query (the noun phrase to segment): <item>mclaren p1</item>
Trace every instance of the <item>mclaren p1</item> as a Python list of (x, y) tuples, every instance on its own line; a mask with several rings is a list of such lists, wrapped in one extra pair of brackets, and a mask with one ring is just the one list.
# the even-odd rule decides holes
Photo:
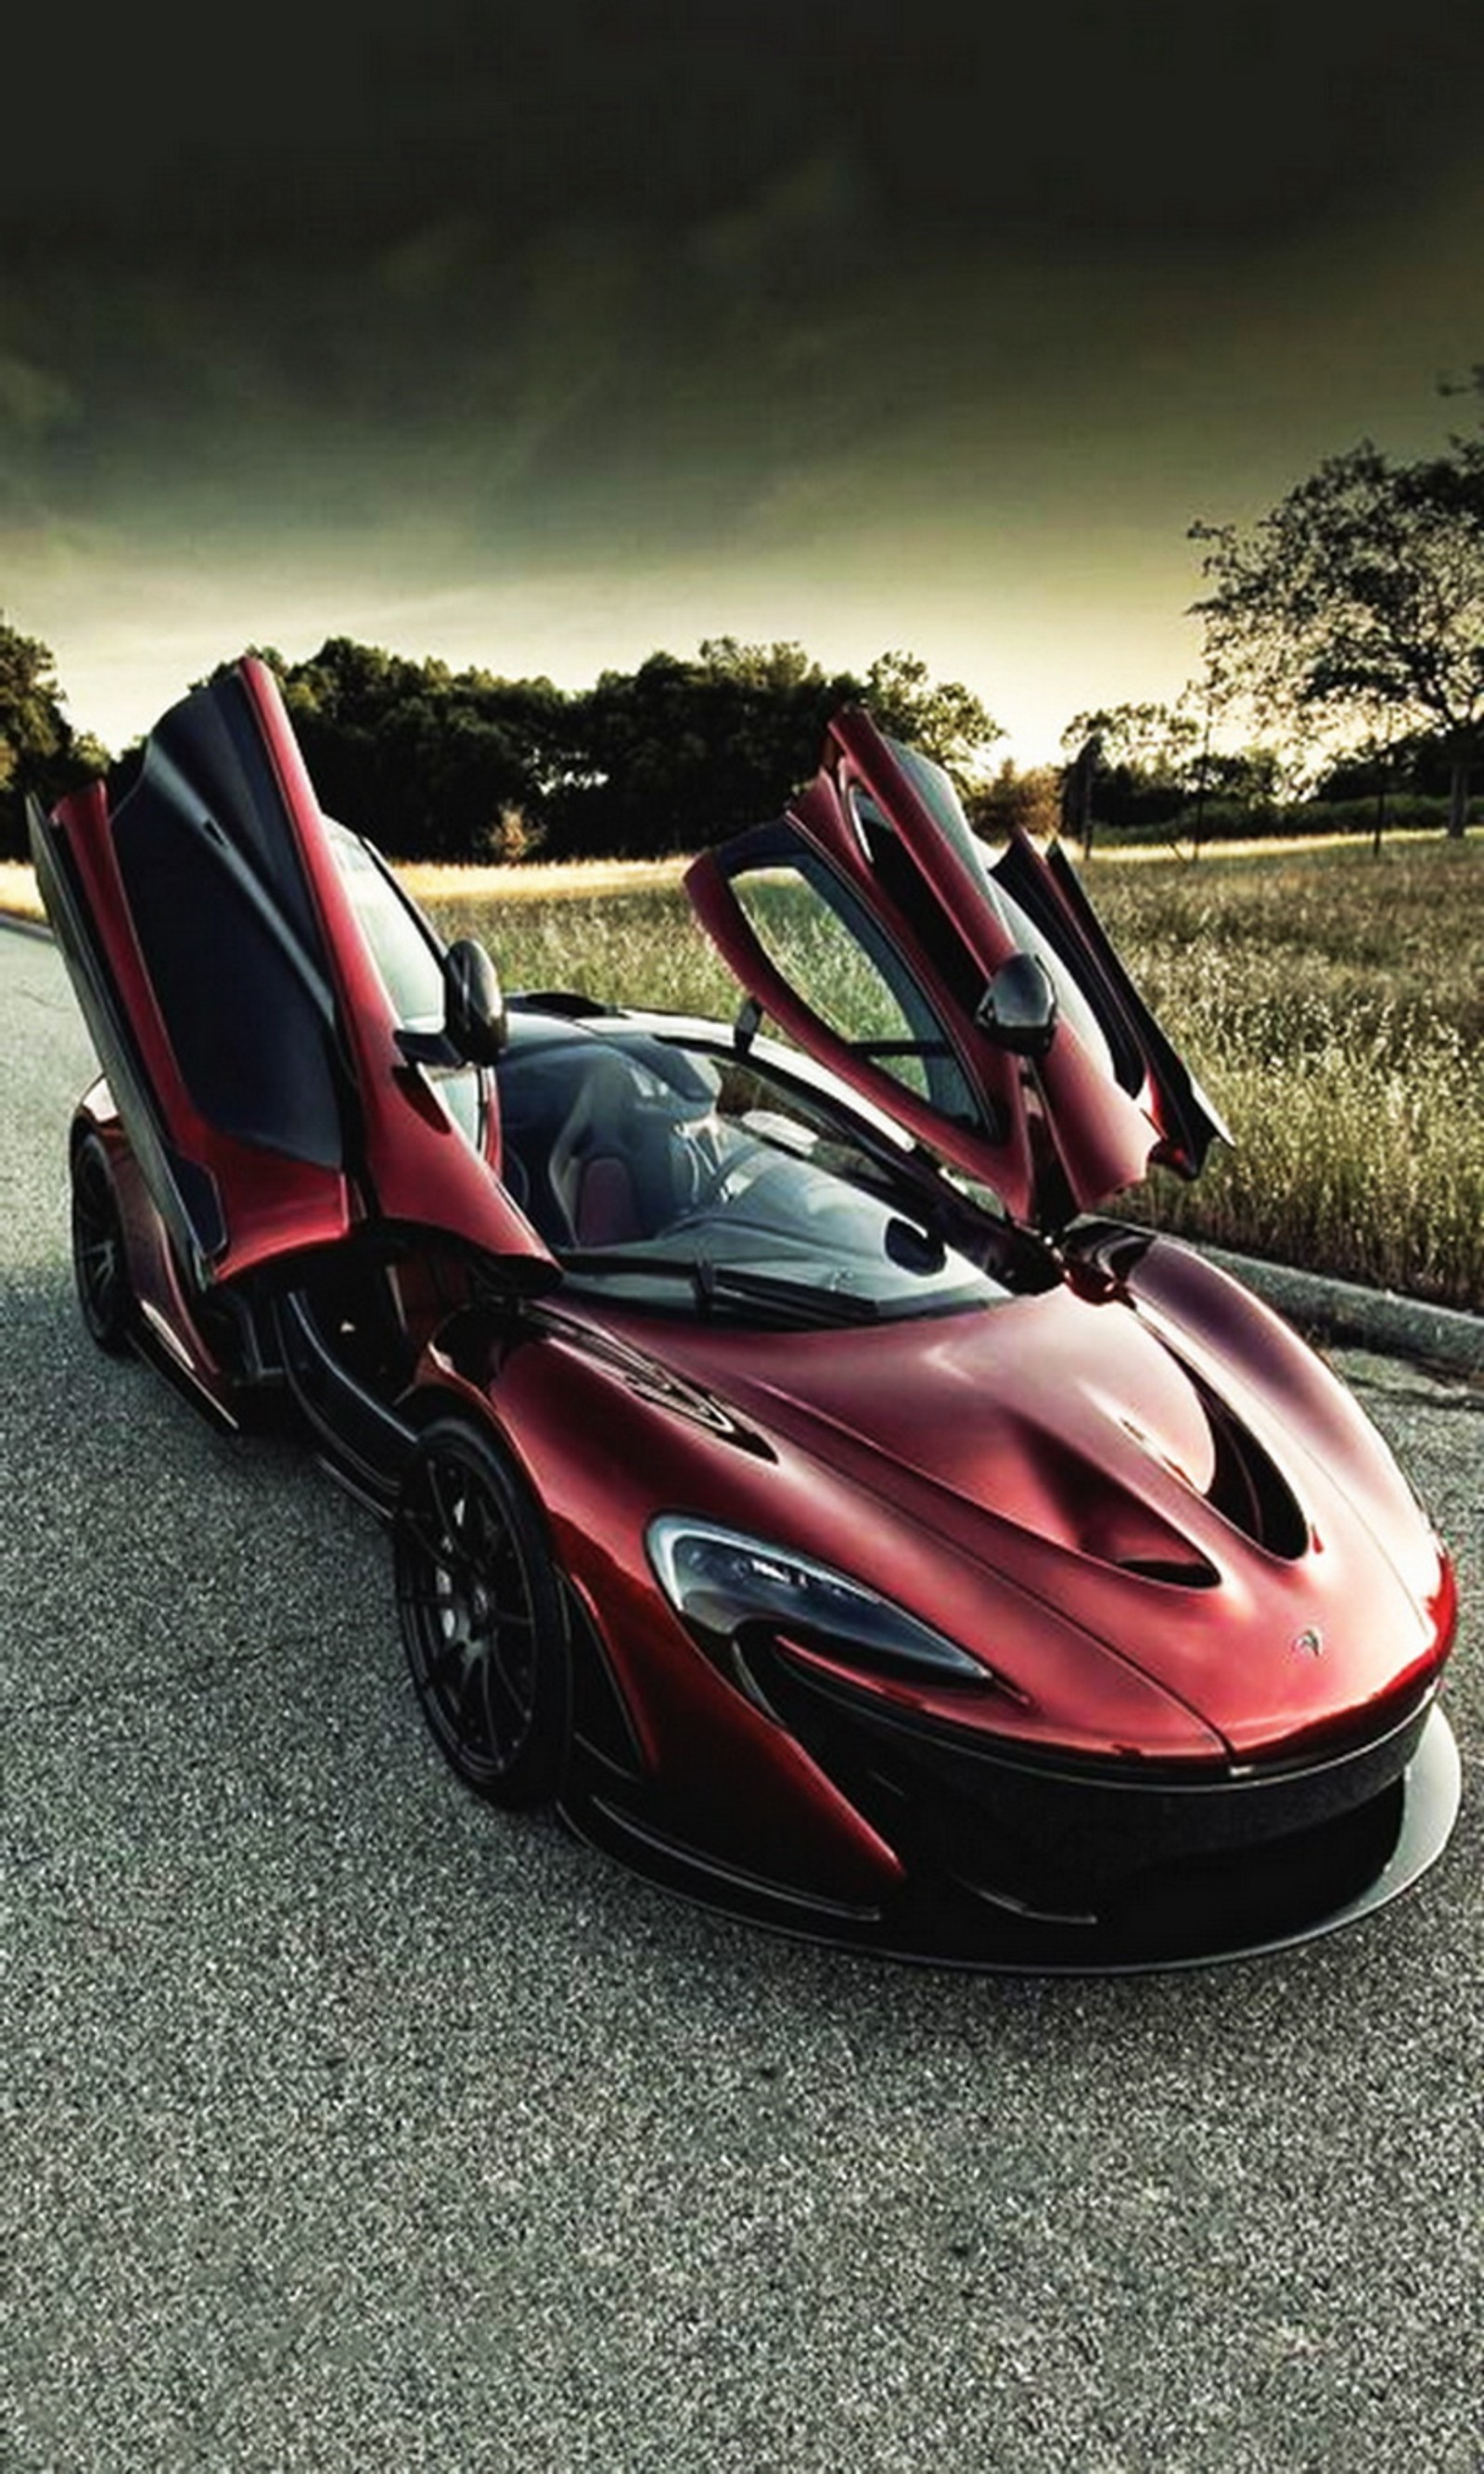
[(169, 712), (131, 771), (31, 818), (37, 879), (101, 1063), (71, 1127), (72, 1243), (82, 1314), (103, 1349), (142, 1354), (226, 1426), (287, 1419), (387, 1524), (405, 1656), (432, 1736), (465, 1784), (499, 1806), (551, 1801), (575, 1831), (659, 1881), (780, 1928), (940, 1963), (1065, 1970), (1182, 1965), (1298, 1941), (1389, 1901), (1442, 1853), (1459, 1802), (1459, 1761), (1438, 1696), (1456, 1610), (1450, 1561), (1386, 1448), (1339, 1382), (1286, 1324), (1192, 1249), (1107, 1213), (1156, 1163), (1192, 1176), (1226, 1128), (1120, 965), (1065, 856), (1016, 837), (997, 858), (972, 834), (946, 774), (852, 708), (832, 722), (818, 776), (779, 817), (698, 857), (686, 878), (693, 911), (740, 983), (734, 1020), (693, 1021), (563, 990), (506, 995), (479, 944), (444, 944), (367, 840), (322, 813), (271, 672), (251, 658)]

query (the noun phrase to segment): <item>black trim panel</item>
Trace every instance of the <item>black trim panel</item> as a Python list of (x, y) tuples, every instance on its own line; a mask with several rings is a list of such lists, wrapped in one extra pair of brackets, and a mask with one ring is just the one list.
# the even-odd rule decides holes
[(289, 1290), (274, 1299), (274, 1322), (293, 1397), (332, 1459), (344, 1464), (351, 1480), (380, 1502), (391, 1503), (416, 1442), (416, 1429), (366, 1387), (331, 1351), (304, 1293)]

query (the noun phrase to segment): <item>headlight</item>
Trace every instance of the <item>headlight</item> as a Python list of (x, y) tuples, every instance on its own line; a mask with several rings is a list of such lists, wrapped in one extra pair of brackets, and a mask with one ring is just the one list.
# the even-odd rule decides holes
[(932, 1680), (991, 1686), (998, 1680), (984, 1663), (872, 1590), (827, 1566), (757, 1539), (671, 1514), (652, 1520), (646, 1536), (652, 1564), (667, 1598), (699, 1639), (718, 1646), (732, 1641), (749, 1626), (786, 1634), (864, 1669)]

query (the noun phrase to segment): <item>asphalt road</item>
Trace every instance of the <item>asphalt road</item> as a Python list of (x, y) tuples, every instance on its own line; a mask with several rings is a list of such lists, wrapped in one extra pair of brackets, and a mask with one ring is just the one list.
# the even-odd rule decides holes
[(1175, 1977), (1080, 1982), (960, 1977), (815, 1952), (709, 1918), (633, 1881), (540, 1817), (512, 1823), (463, 1797), (427, 1742), (403, 1680), (383, 1540), (373, 1523), (288, 1446), (218, 1441), (141, 1368), (99, 1359), (73, 1313), (65, 1256), (64, 1127), (89, 1055), (59, 962), (47, 944), (0, 931), (0, 1259), (5, 1958), (0, 1993), (0, 2466), (9, 2474), (83, 2469), (1074, 2469), (1088, 2474), (1291, 2468), (1473, 2474), (1484, 2464), (1484, 1394), (1377, 1357), (1342, 1360), (1460, 1552), (1466, 1612), (1449, 1701), (1466, 1765), (1466, 1803), (1448, 1856), (1411, 1898), (1350, 1933), (1274, 1959)]

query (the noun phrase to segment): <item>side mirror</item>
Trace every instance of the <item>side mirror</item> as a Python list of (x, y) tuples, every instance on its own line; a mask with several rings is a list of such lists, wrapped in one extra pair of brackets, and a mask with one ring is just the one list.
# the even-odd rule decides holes
[(1045, 1056), (1051, 1045), (1058, 1018), (1058, 994), (1048, 970), (1036, 957), (1023, 951), (1012, 954), (995, 972), (977, 1009), (975, 1020), (995, 1043), (1010, 1053), (1034, 1057)]
[(503, 997), (496, 968), (486, 949), (474, 937), (456, 939), (445, 955), (445, 1037), (462, 1061), (492, 1066), (497, 1061), (506, 1043), (507, 1024)]

